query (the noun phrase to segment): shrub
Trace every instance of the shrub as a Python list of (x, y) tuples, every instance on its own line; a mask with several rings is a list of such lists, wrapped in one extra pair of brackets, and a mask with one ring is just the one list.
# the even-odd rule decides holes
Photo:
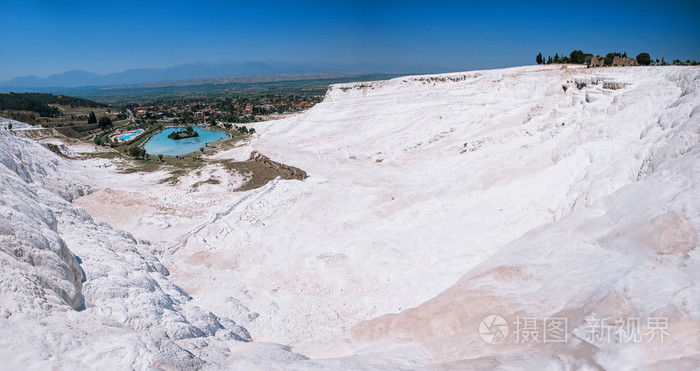
[(133, 145), (128, 148), (128, 152), (132, 157), (137, 158), (141, 158), (145, 159), (147, 155), (146, 151), (144, 148)]

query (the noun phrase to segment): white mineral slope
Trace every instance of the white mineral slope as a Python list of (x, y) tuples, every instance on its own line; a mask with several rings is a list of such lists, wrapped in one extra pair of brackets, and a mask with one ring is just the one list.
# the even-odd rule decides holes
[(193, 305), (190, 296), (167, 279), (168, 272), (158, 260), (139, 246), (131, 235), (94, 220), (86, 212), (66, 200), (89, 191), (81, 168), (54, 154), (38, 143), (0, 132), (0, 335), (1, 369), (145, 369), (153, 367), (168, 369), (196, 369), (209, 364), (222, 366), (235, 363), (230, 357), (235, 353), (239, 359), (264, 354), (269, 362), (305, 359), (281, 346), (270, 344), (252, 348), (243, 344), (251, 340), (248, 332), (228, 318), (220, 318)]
[[(275, 344), (217, 340), (215, 333), (174, 341), (180, 349), (187, 349), (196, 361), (250, 368), (284, 366), (290, 368), (410, 368), (437, 363), (456, 368), (594, 368), (693, 367), (698, 365), (698, 242), (699, 238), (698, 161), (700, 69), (689, 67), (648, 67), (588, 69), (537, 66), (465, 73), (407, 77), (379, 82), (334, 85), (322, 103), (301, 115), (255, 125), (258, 133), (247, 147), (216, 154), (217, 158), (245, 158), (252, 149), (306, 171), (311, 177), (303, 181), (274, 180), (262, 188), (246, 192), (232, 192), (241, 180), (212, 165), (172, 186), (157, 183), (157, 174), (144, 181), (84, 162), (76, 168), (101, 172), (86, 182), (98, 190), (75, 201), (95, 216), (130, 232), (140, 242), (112, 252), (148, 262), (162, 261), (172, 275), (137, 269), (133, 275), (155, 277), (162, 290), (171, 290), (162, 280), (175, 282), (193, 298), (186, 304), (210, 312), (223, 323), (226, 317), (247, 328), (253, 340), (294, 345), (295, 351), (318, 359), (308, 360)], [(517, 316), (569, 318), (568, 344), (517, 345), (512, 335), (500, 346), (481, 342), (477, 324), (488, 314), (498, 314), (513, 322)], [(587, 342), (583, 318), (587, 316), (669, 319), (666, 343), (603, 344)], [(58, 233), (69, 250), (81, 257), (87, 277), (100, 277), (98, 269), (86, 263), (83, 238), (100, 241), (130, 237), (92, 219), (78, 227), (57, 217)], [(119, 321), (125, 334), (138, 339), (127, 344), (159, 344), (160, 334), (136, 319), (136, 329)], [(143, 345), (147, 359), (161, 359), (157, 347)], [(70, 285), (62, 284), (58, 296), (72, 299)], [(201, 330), (205, 326), (183, 314), (186, 322)], [(80, 292), (87, 304), (101, 301), (87, 297), (84, 284)], [(132, 299), (128, 296), (108, 304), (116, 307)]]
[[(163, 369), (167, 370), (216, 369), (260, 370), (290, 368), (299, 369), (407, 369), (419, 361), (425, 364), (426, 354), (414, 351), (415, 347), (397, 349), (394, 359), (367, 352), (364, 357), (310, 360), (305, 356), (292, 352), (290, 347), (276, 343), (252, 342), (248, 331), (229, 318), (202, 310), (183, 289), (172, 283), (170, 273), (150, 251), (162, 249), (156, 244), (138, 242), (131, 234), (94, 219), (84, 210), (69, 201), (77, 196), (94, 193), (97, 188), (117, 184), (124, 190), (133, 190), (137, 186), (162, 190), (157, 182), (124, 174), (120, 176), (105, 166), (104, 160), (68, 160), (53, 153), (39, 142), (0, 131), (0, 357), (2, 370), (86, 369)], [(184, 181), (189, 189), (196, 178)]]
[[(487, 137), (479, 147), (462, 155), (478, 157), (477, 162), (448, 153), (459, 141), (444, 138), (432, 165), (447, 173), (440, 180), (448, 185), (438, 198), (452, 193), (453, 210), (443, 206), (447, 218), (461, 219), (458, 209), (467, 208), (482, 221), (475, 221), (479, 235), (493, 237), (486, 249), (497, 252), (463, 276), (457, 284), (418, 307), (356, 325), (351, 332), (358, 343), (369, 343), (391, 339), (421, 343), (429, 349), (434, 361), (455, 362), (450, 366), (473, 367), (472, 360), (489, 359), (505, 368), (534, 367), (538, 368), (601, 367), (608, 369), (659, 367), (696, 370), (700, 365), (700, 254), (698, 247), (700, 231), (700, 68), (622, 68), (598, 71), (524, 71), (520, 69), (492, 72), (491, 83), (500, 86), (515, 77), (510, 93), (500, 91), (495, 99), (512, 99), (509, 108), (527, 114), (518, 125), (511, 126), (507, 117), (485, 119), (491, 128), (457, 128), (449, 134), (469, 142)], [(511, 320), (511, 330), (517, 317), (568, 318), (568, 344), (523, 344), (513, 337), (497, 347), (483, 342), (477, 330), (482, 319), (494, 313)], [(585, 317), (640, 319), (642, 342), (597, 341), (589, 335)], [(488, 203), (475, 204), (459, 192), (489, 194), (502, 187), (509, 190), (498, 197), (503, 204), (503, 212), (518, 216), (498, 219)], [(537, 92), (537, 86), (528, 86), (529, 77), (555, 82), (534, 105), (518, 100), (518, 87)], [(506, 234), (526, 223), (542, 224), (502, 247), (492, 228), (495, 220)], [(405, 155), (385, 142), (374, 149), (400, 165), (408, 157), (419, 167), (422, 156)], [(668, 320), (667, 337), (650, 341), (648, 319)], [(369, 125), (356, 130), (366, 144), (372, 140), (360, 133), (366, 130), (380, 130)], [(507, 211), (517, 205), (512, 196), (520, 198), (522, 210)], [(554, 72), (561, 74), (557, 80), (542, 77)], [(474, 116), (483, 117), (486, 113), (475, 109)], [(610, 329), (614, 333), (626, 327), (622, 325)], [(469, 136), (469, 131), (479, 132), (477, 137)], [(462, 229), (471, 241), (471, 232)]]
[[(698, 369), (700, 364), (700, 255), (698, 248), (700, 225), (700, 120), (698, 75), (680, 75), (694, 86), (671, 105), (670, 109), (646, 129), (640, 140), (655, 143), (639, 170), (637, 180), (562, 219), (545, 225), (512, 242), (461, 278), (457, 284), (418, 307), (356, 325), (351, 331), (358, 343), (369, 343), (391, 339), (420, 343), (428, 347), (434, 361), (455, 362), (451, 366), (473, 368), (472, 360), (487, 358), (506, 369), (526, 367), (538, 369), (580, 367), (612, 369)], [(511, 335), (503, 344), (494, 345), (483, 342), (477, 330), (482, 319), (494, 313), (510, 320), (512, 332), (518, 317), (538, 318), (539, 344), (524, 343)], [(543, 344), (544, 318), (568, 318), (568, 342), (564, 344)], [(632, 338), (628, 324), (639, 318), (638, 342)], [(661, 320), (665, 338), (647, 322)], [(602, 318), (609, 318), (610, 333), (596, 325)], [(593, 338), (592, 329), (600, 338)]]
[[(303, 168), (311, 177), (303, 182), (280, 180), (230, 201), (230, 207), (196, 229), (168, 260), (181, 273), (176, 281), (195, 289), (194, 301), (219, 315), (249, 315), (244, 324), (254, 338), (302, 346), (321, 344), (343, 334), (360, 321), (417, 306), (459, 281), (453, 289), (404, 315), (386, 317), (357, 326), (353, 332), (360, 345), (404, 336), (428, 347), (437, 362), (491, 356), (504, 349), (478, 344), (477, 323), (490, 311), (513, 320), (517, 314), (546, 317), (555, 314), (571, 315), (571, 328), (579, 327), (582, 316), (593, 314), (631, 316), (669, 315), (680, 357), (696, 357), (698, 309), (697, 293), (697, 197), (698, 85), (700, 69), (687, 67), (582, 69), (536, 66), (487, 71), (399, 78), (387, 81), (332, 86), (323, 102), (303, 115), (255, 125), (259, 133), (250, 146), (278, 161)], [(604, 359), (636, 357), (637, 351), (602, 346), (590, 361), (615, 366)], [(303, 348), (306, 354), (328, 357), (351, 349), (338, 344)], [(642, 363), (677, 357), (670, 352), (658, 357), (662, 345), (633, 348), (650, 356)], [(499, 275), (501, 265), (526, 273)], [(677, 241), (679, 252), (662, 253)], [(440, 321), (443, 310), (454, 318)], [(440, 337), (449, 328), (456, 335)], [(480, 298), (476, 289), (492, 296)]]

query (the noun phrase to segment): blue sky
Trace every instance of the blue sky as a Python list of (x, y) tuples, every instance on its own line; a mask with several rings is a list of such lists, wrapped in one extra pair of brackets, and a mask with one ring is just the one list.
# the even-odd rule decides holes
[(655, 58), (700, 59), (700, 1), (478, 1), (303, 1), (179, 1), (122, 1), (4, 0), (0, 5), (0, 81), (23, 75), (45, 76), (73, 69), (82, 69), (99, 73), (119, 72), (129, 68), (163, 67), (194, 61), (251, 60), (321, 63), (379, 64), (401, 66), (437, 66), (454, 71), (533, 64), (536, 54), (568, 53), (575, 48), (600, 55), (610, 51), (624, 51), (633, 56), (645, 50)]

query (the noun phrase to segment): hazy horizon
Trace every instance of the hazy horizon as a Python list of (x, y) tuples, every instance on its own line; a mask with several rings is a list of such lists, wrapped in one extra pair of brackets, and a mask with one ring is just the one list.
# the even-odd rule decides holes
[(209, 63), (228, 60), (322, 64), (341, 64), (439, 67), (451, 71), (497, 68), (533, 64), (536, 53), (546, 55), (567, 54), (576, 48), (596, 55), (619, 50), (633, 56), (646, 51), (654, 58), (700, 59), (700, 4), (693, 1), (674, 2), (628, 1), (609, 3), (564, 4), (554, 1), (528, 2), (505, 1), (493, 4), (479, 2), (369, 1), (341, 1), (330, 3), (316, 1), (251, 3), (234, 1), (185, 1), (125, 2), (49, 1), (12, 1), (3, 5), (5, 29), (14, 31), (0, 38), (0, 48), (7, 57), (0, 59), (0, 83), (24, 76), (44, 77), (72, 70), (84, 70), (99, 74), (116, 73), (132, 69), (163, 68), (189, 63)]
[(408, 70), (414, 70), (424, 68), (429, 72), (432, 70), (451, 70), (448, 67), (435, 65), (432, 66), (428, 65), (421, 66), (411, 65), (372, 64), (368, 63), (362, 64), (358, 63), (354, 64), (334, 63), (315, 63), (311, 61), (294, 61), (272, 60), (243, 60), (223, 59), (221, 60), (200, 60), (169, 65), (145, 67), (141, 66), (134, 66), (124, 69), (120, 69), (102, 72), (100, 68), (77, 68), (41, 74), (33, 74), (14, 76), (4, 81), (0, 80), (0, 84), (16, 78), (31, 77), (36, 77), (44, 79), (51, 76), (63, 74), (67, 72), (82, 71), (105, 76), (105, 75), (116, 74), (134, 70), (164, 69), (181, 66), (192, 65), (219, 65), (229, 63), (262, 63), (275, 66), (280, 65), (294, 65), (320, 68), (342, 70), (369, 68), (392, 69), (399, 70), (403, 69)]

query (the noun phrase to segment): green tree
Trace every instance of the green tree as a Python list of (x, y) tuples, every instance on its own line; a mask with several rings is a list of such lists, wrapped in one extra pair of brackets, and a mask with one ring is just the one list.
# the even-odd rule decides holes
[(555, 54), (553, 62), (556, 63), (560, 63), (560, 59), (557, 52), (556, 54), (555, 52)]
[(102, 116), (99, 120), (99, 124), (102, 129), (104, 130), (109, 128), (113, 126), (112, 120), (108, 117), (106, 116)]
[(147, 155), (147, 153), (145, 149), (141, 147), (134, 145), (133, 145), (128, 148), (128, 152), (132, 157), (137, 158), (141, 158), (145, 159)]
[(537, 64), (542, 64), (543, 62), (542, 54), (540, 53), (536, 56), (536, 60)]
[(642, 52), (636, 56), (636, 59), (640, 66), (641, 65), (646, 66), (651, 64), (651, 59), (649, 54), (645, 52)]
[(88, 119), (88, 124), (93, 124), (98, 123), (96, 116), (93, 111), (90, 111), (90, 113)]
[(12, 122), (9, 122), (7, 126), (8, 131), (9, 130), (12, 130), (13, 126)]
[(576, 64), (583, 64), (585, 61), (586, 56), (584, 52), (580, 50), (573, 50), (570, 54), (570, 62)]
[(162, 162), (163, 162), (163, 154), (158, 154), (159, 161)]

